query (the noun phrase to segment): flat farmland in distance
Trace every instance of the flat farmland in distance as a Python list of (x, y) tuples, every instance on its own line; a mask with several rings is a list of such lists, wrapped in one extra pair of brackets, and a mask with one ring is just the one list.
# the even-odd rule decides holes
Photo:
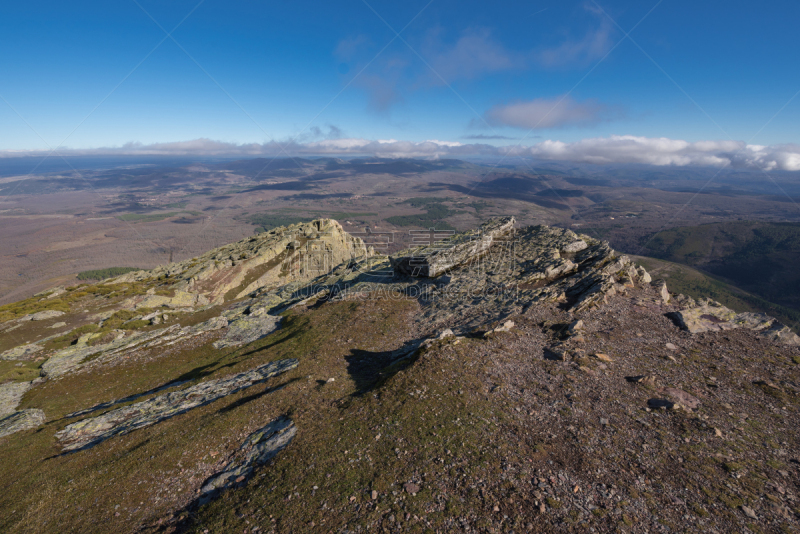
[[(709, 180), (702, 170), (660, 171), (656, 177), (606, 169), (602, 171), (512, 164), (501, 167), (454, 160), (404, 160), (315, 158), (254, 159), (212, 163), (202, 162), (179, 166), (144, 165), (114, 169), (82, 169), (80, 175), (57, 173), (29, 176), (4, 176), (0, 181), (0, 303), (12, 302), (52, 286), (77, 283), (78, 272), (116, 267), (151, 267), (196, 256), (208, 250), (270, 228), (321, 217), (336, 218), (346, 230), (367, 240), (381, 253), (392, 253), (412, 245), (421, 230), (455, 231), (475, 227), (490, 217), (513, 215), (520, 226), (539, 224), (562, 226), (607, 241), (624, 253), (647, 255), (650, 240), (665, 229), (741, 220), (767, 222), (800, 221), (800, 213), (791, 199), (773, 194), (756, 176), (723, 173), (706, 189), (699, 188)], [(800, 189), (792, 180), (777, 177), (784, 191), (800, 197)]]

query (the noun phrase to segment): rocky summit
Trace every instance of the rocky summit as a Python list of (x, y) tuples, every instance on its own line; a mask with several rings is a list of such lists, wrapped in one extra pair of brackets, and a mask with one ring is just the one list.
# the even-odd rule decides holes
[(329, 218), (277, 228), (187, 260), (94, 283), (54, 288), (0, 309), (0, 470), (9, 484), (0, 496), (0, 531), (7, 532), (717, 532), (795, 532), (800, 530), (800, 337), (766, 314), (732, 310), (711, 299), (680, 295), (600, 239), (554, 226), (521, 227), (510, 217), (488, 220), (482, 227), (453, 235), (431, 232), (430, 241), (390, 256), (381, 255)]

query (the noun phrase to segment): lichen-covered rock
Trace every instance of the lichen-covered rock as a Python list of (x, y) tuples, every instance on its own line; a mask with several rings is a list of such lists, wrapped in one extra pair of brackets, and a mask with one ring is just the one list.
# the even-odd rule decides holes
[(177, 324), (169, 328), (144, 332), (135, 332), (126, 337), (120, 337), (108, 343), (91, 346), (86, 343), (87, 337), (82, 336), (76, 344), (56, 352), (42, 365), (42, 374), (50, 378), (55, 378), (81, 367), (91, 359), (93, 361), (99, 357), (104, 361), (126, 350), (180, 328)]
[(711, 331), (729, 330), (740, 326), (732, 322), (736, 316), (735, 312), (723, 306), (704, 305), (702, 306), (685, 309), (674, 313), (673, 317), (680, 327), (694, 334)]
[(761, 335), (768, 340), (785, 345), (800, 346), (800, 337), (796, 334), (788, 327), (776, 321), (774, 321), (771, 326), (763, 331)]
[(71, 424), (56, 434), (64, 451), (75, 451), (93, 446), (114, 436), (126, 434), (134, 430), (155, 424), (159, 422), (252, 386), (297, 367), (297, 359), (287, 359), (266, 364), (252, 370), (220, 379), (210, 380), (185, 389), (160, 395), (144, 401), (112, 410), (102, 415)]
[(38, 409), (28, 409), (17, 411), (5, 416), (0, 416), (0, 438), (7, 436), (20, 431), (35, 428), (44, 423), (45, 419), (44, 411)]
[(176, 324), (167, 329), (167, 333), (141, 345), (144, 348), (148, 348), (161, 345), (166, 346), (171, 346), (194, 337), (208, 332), (212, 332), (226, 327), (229, 323), (227, 319), (222, 316), (217, 316), (196, 325), (184, 327), (176, 330)]
[(56, 310), (43, 310), (45, 311), (38, 312), (31, 315), (27, 316), (27, 318), (33, 321), (41, 321), (50, 319), (58, 317), (65, 315), (65, 312)]
[(208, 305), (210, 301), (203, 295), (199, 294), (195, 294), (185, 291), (177, 290), (173, 296), (149, 295), (133, 299), (130, 303), (132, 307), (141, 308), (157, 308), (161, 307), (176, 308), (190, 308)]
[(400, 273), (413, 276), (436, 277), (456, 267), (477, 259), (488, 251), (494, 242), (498, 239), (509, 235), (513, 230), (515, 221), (513, 217), (507, 217), (490, 220), (479, 229), (455, 235), (448, 239), (410, 250), (400, 256), (390, 257), (390, 262), (393, 269)]
[(800, 338), (786, 326), (764, 313), (743, 312), (739, 314), (715, 301), (701, 301), (699, 306), (686, 308), (670, 314), (671, 318), (682, 328), (693, 334), (707, 332), (722, 331), (743, 328), (759, 332), (761, 336), (774, 342), (789, 345), (800, 345)]
[(211, 500), (224, 490), (243, 485), (252, 475), (255, 468), (268, 462), (291, 442), (297, 431), (296, 427), (289, 417), (281, 417), (272, 421), (262, 428), (249, 435), (222, 470), (206, 480), (200, 490), (199, 504), (204, 504)]
[(35, 343), (31, 343), (12, 348), (0, 354), (0, 360), (22, 360), (27, 359), (31, 356), (41, 351), (43, 347)]
[[(333, 300), (355, 299), (370, 295), (383, 296), (387, 298), (410, 297), (418, 299), (423, 307), (416, 319), (423, 324), (426, 337), (445, 328), (461, 333), (502, 321), (536, 303), (561, 302), (573, 310), (581, 311), (604, 303), (609, 296), (624, 292), (640, 282), (647, 271), (638, 267), (626, 256), (620, 256), (605, 243), (566, 229), (543, 226), (530, 226), (492, 239), (491, 245), (480, 256), (450, 268), (447, 274), (436, 277), (404, 275), (398, 265), (416, 254), (416, 249), (398, 254), (395, 258), (377, 256), (340, 266), (328, 273), (312, 280), (307, 285), (293, 284), (256, 292), (251, 300), (239, 304), (240, 310), (261, 305), (273, 314), (311, 298)], [(457, 236), (452, 240), (459, 244), (464, 238)], [(467, 232), (466, 236), (475, 238), (475, 232)]]
[(56, 286), (58, 287), (49, 288), (45, 290), (38, 293), (34, 294), (34, 297), (45, 297), (48, 299), (56, 297), (66, 292), (66, 289), (62, 286)]
[(0, 384), (0, 417), (13, 413), (19, 404), (23, 396), (32, 386), (31, 382), (9, 382), (11, 383)]
[(229, 324), (228, 330), (223, 338), (213, 344), (214, 348), (221, 348), (246, 344), (265, 337), (279, 328), (282, 317), (263, 314), (261, 315), (245, 316), (235, 320)]
[(104, 283), (169, 281), (176, 292), (175, 298), (152, 295), (133, 298), (130, 303), (141, 308), (165, 305), (180, 305), (197, 306), (204, 302), (218, 305), (226, 300), (242, 298), (263, 287), (272, 288), (296, 281), (305, 281), (326, 273), (339, 264), (372, 255), (374, 251), (359, 238), (348, 234), (337, 221), (330, 219), (320, 219), (307, 223), (303, 223), (277, 228), (237, 242), (214, 249), (199, 257), (150, 270), (131, 272)]

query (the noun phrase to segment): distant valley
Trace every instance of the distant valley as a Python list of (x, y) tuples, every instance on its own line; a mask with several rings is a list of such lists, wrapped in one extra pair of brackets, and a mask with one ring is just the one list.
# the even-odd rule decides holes
[(546, 224), (566, 227), (609, 242), (624, 253), (652, 257), (696, 268), (712, 277), (694, 288), (695, 293), (732, 286), (739, 296), (729, 302), (730, 306), (769, 312), (794, 325), (800, 318), (800, 277), (792, 270), (800, 251), (800, 210), (794, 200), (800, 197), (800, 186), (791, 173), (773, 173), (773, 184), (757, 172), (731, 171), (714, 176), (709, 169), (602, 167), (549, 162), (544, 165), (517, 159), (496, 167), (493, 163), (455, 160), (296, 158), (191, 161), (177, 158), (130, 161), (85, 158), (72, 162), (77, 171), (61, 166), (43, 166), (38, 174), (22, 174), (27, 162), (20, 158), (0, 162), (0, 229), (3, 237), (0, 303), (15, 301), (52, 285), (78, 283), (77, 274), (118, 267), (150, 268), (196, 256), (214, 247), (275, 227), (326, 217), (338, 220), (348, 232), (363, 238), (383, 254), (409, 246), (431, 228), (444, 233), (471, 228), (492, 216), (514, 215), (521, 224)]

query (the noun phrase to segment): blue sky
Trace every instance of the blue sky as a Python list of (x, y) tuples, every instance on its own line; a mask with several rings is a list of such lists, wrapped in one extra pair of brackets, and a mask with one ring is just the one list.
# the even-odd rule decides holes
[(713, 140), (775, 146), (800, 143), (800, 97), (791, 100), (800, 88), (796, 23), (800, 10), (796, 2), (772, 1), (768, 7), (738, 0), (721, 2), (597, 0), (581, 1), (484, 2), (439, 0), (314, 2), (190, 1), (53, 2), (32, 0), (3, 6), (0, 22), (0, 150), (43, 150), (60, 145), (74, 149), (175, 142), (203, 138), (231, 144), (282, 142), (314, 143), (329, 138), (392, 139), (416, 142), (431, 140), (499, 145), (530, 145), (549, 140), (570, 143), (613, 136), (662, 137), (694, 143)]

